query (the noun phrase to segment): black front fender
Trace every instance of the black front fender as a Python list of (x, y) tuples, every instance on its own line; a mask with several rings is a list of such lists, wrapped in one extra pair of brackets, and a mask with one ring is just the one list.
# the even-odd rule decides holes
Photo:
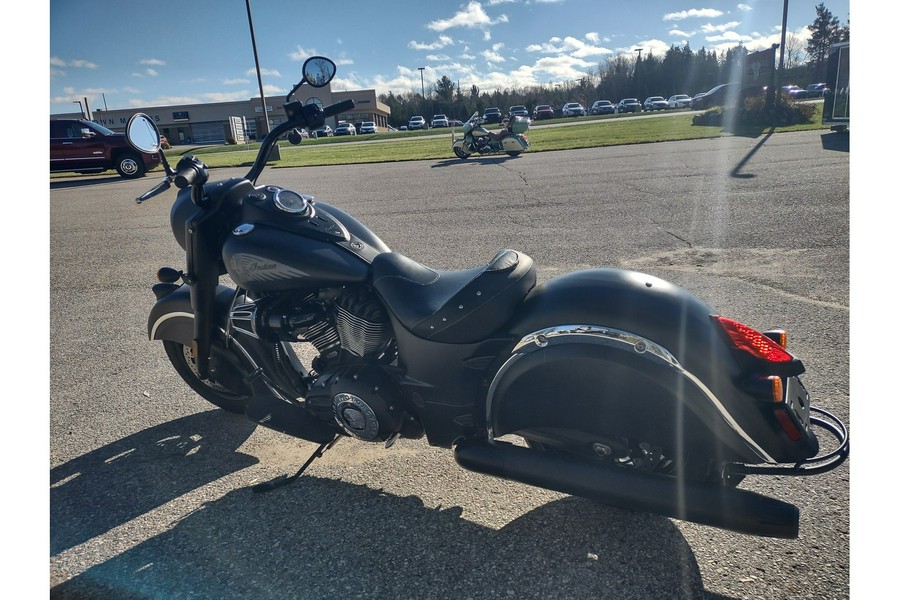
[[(191, 306), (190, 289), (189, 285), (182, 285), (158, 300), (151, 310), (148, 320), (148, 335), (150, 340), (173, 341), (190, 347), (194, 338), (193, 311)], [(235, 290), (223, 285), (219, 285), (216, 290), (214, 323), (223, 328), (228, 314)]]

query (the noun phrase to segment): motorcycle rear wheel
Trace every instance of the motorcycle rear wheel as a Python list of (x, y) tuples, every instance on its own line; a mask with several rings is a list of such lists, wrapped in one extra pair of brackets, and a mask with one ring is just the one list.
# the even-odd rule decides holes
[(165, 351), (171, 363), (181, 378), (198, 394), (210, 403), (231, 413), (244, 414), (250, 395), (250, 389), (234, 391), (212, 379), (201, 379), (190, 348), (174, 341), (163, 341)]

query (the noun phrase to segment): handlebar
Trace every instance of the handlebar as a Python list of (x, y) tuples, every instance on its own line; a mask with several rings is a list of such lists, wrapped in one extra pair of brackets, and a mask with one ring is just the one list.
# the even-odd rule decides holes
[(323, 118), (327, 118), (341, 113), (354, 108), (355, 104), (352, 98), (329, 106), (323, 109)]
[(299, 127), (317, 128), (323, 125), (325, 119), (354, 108), (355, 104), (352, 98), (320, 109), (316, 104), (303, 105), (298, 102), (285, 105), (285, 109), (289, 119), (273, 128), (266, 136), (262, 142), (256, 159), (250, 170), (244, 178), (255, 183), (265, 166), (270, 150), (280, 137), (292, 129)]

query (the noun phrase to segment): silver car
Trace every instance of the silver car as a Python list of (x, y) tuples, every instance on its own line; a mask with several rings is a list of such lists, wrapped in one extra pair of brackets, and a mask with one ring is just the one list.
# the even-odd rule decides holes
[(691, 96), (684, 94), (675, 94), (677, 95), (670, 96), (667, 101), (668, 107), (670, 109), (690, 108), (691, 102)]

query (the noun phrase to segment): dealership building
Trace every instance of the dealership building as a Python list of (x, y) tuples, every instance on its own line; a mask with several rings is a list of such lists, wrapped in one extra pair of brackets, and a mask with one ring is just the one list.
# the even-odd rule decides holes
[[(51, 118), (77, 118), (84, 116), (114, 131), (124, 132), (128, 119), (135, 113), (145, 113), (155, 122), (160, 131), (172, 145), (187, 144), (243, 143), (258, 137), (257, 132), (262, 131), (265, 114), (259, 97), (241, 101), (144, 107), (127, 109), (93, 110), (86, 105), (83, 114), (74, 113), (51, 115)], [(387, 128), (391, 107), (378, 101), (375, 89), (348, 91), (332, 91), (329, 85), (321, 88), (301, 86), (291, 100), (302, 100), (304, 104), (316, 103), (323, 107), (350, 99), (354, 101), (355, 107), (350, 111), (338, 115), (328, 120), (333, 129), (341, 120), (358, 125), (361, 121), (373, 121), (378, 127)], [(266, 97), (266, 107), (271, 128), (288, 120), (283, 108), (283, 96)]]

